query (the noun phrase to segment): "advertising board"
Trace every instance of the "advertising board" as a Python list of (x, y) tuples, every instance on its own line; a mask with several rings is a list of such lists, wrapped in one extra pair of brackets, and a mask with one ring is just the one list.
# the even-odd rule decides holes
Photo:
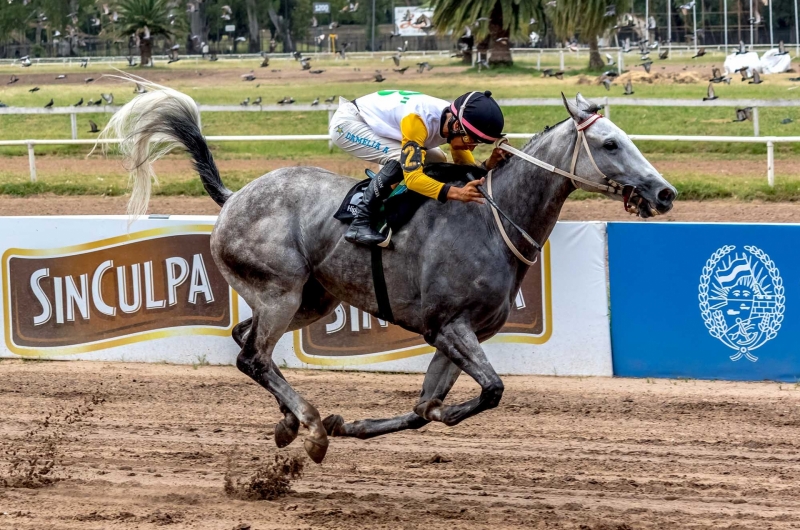
[[(0, 356), (157, 362), (234, 364), (239, 349), (230, 336), (234, 325), (252, 314), (248, 306), (226, 283), (211, 257), (209, 241), (215, 217), (176, 217), (138, 220), (129, 226), (127, 217), (24, 217), (0, 218), (0, 251), (2, 255), (2, 313), (3, 337)], [(565, 375), (611, 375), (611, 359), (604, 255), (606, 226), (601, 223), (559, 223), (536, 264), (530, 269), (514, 299), (512, 314), (501, 332), (483, 346), (499, 373)], [(315, 368), (340, 367), (381, 371), (425, 371), (432, 351), (421, 337), (342, 303), (329, 315), (308, 327), (283, 336), (272, 355), (280, 366)]]
[(396, 32), (403, 37), (427, 36), (433, 34), (435, 30), (432, 22), (434, 13), (432, 9), (417, 6), (413, 7), (394, 7)]
[(794, 265), (800, 261), (800, 225), (779, 225), (652, 223), (609, 223), (608, 234), (612, 340), (615, 375), (641, 377), (683, 377), (708, 379), (797, 381), (800, 376), (800, 354), (795, 346), (800, 340), (800, 328), (793, 301), (799, 296), (800, 272)]

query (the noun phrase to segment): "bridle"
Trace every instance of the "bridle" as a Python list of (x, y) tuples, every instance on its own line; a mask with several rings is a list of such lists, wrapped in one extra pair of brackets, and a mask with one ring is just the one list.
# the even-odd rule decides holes
[[(577, 137), (572, 157), (570, 171), (568, 172), (540, 160), (528, 154), (509, 145), (506, 141), (500, 140), (496, 142), (495, 146), (541, 168), (569, 179), (577, 189), (579, 183), (599, 191), (615, 195), (622, 195), (626, 210), (631, 211), (627, 203), (635, 192), (634, 186), (624, 186), (606, 176), (599, 168), (596, 163), (587, 142), (584, 131), (604, 116), (595, 113), (581, 123), (576, 123)], [(526, 265), (531, 266), (535, 263), (542, 246), (513, 221), (501, 210), (492, 197), (492, 169), (487, 174), (486, 179), (487, 191), (485, 192), (478, 186), (479, 190), (490, 204), (496, 224), (505, 243), (515, 256)], [(534, 246), (537, 254), (532, 261), (526, 258), (522, 254), (511, 241), (506, 232), (500, 219), (501, 215), (515, 228), (521, 233), (524, 239)], [(581, 147), (583, 147), (592, 165), (597, 173), (603, 177), (605, 183), (599, 183), (576, 175), (575, 170)]]

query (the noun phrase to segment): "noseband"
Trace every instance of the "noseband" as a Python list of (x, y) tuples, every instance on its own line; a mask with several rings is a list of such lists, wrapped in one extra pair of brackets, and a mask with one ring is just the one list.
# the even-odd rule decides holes
[[(604, 116), (595, 113), (581, 123), (576, 123), (577, 137), (572, 157), (570, 171), (568, 172), (555, 167), (511, 146), (507, 142), (497, 143), (497, 147), (552, 173), (562, 176), (571, 180), (576, 189), (579, 188), (577, 182), (594, 189), (614, 195), (622, 195), (626, 204), (626, 210), (628, 200), (635, 190), (632, 186), (624, 186), (604, 175), (595, 162), (587, 142), (584, 131)], [(486, 178), (487, 192), (483, 194), (492, 208), (493, 214), (500, 233), (507, 246), (518, 259), (529, 266), (534, 265), (542, 246), (510, 219), (497, 205), (492, 197), (492, 175), (493, 171), (489, 171)], [(500, 219), (500, 214), (522, 234), (525, 239), (535, 247), (537, 254), (533, 261), (526, 259), (511, 241), (506, 232)], [(582, 145), (593, 167), (599, 175), (603, 177), (605, 184), (598, 183), (576, 175), (575, 170)]]

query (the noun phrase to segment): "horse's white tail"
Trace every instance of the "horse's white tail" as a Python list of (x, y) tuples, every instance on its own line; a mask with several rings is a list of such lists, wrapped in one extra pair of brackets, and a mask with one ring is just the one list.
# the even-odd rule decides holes
[(175, 90), (138, 79), (126, 78), (146, 87), (150, 91), (138, 96), (115, 113), (101, 134), (100, 138), (121, 138), (119, 147), (130, 175), (131, 196), (128, 205), (128, 212), (132, 217), (146, 214), (150, 197), (152, 181), (157, 181), (152, 164), (176, 147), (183, 146), (192, 156), (194, 165), (209, 195), (221, 206), (232, 193), (223, 185), (212, 156), (200, 129), (200, 113), (194, 101), (188, 96)]

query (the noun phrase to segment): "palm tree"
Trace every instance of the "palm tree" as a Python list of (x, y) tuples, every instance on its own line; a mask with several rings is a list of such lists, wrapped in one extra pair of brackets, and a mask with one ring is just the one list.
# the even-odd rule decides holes
[(541, 0), (431, 0), (430, 4), (434, 12), (433, 23), (439, 33), (445, 33), (452, 30), (456, 35), (461, 35), (468, 27), (481, 43), (477, 47), (487, 49), (488, 61), (490, 65), (512, 65), (513, 61), (510, 50), (510, 39), (521, 38), (526, 40), (532, 25), (543, 19), (541, 5)]
[(140, 61), (141, 66), (149, 65), (151, 61), (153, 40), (160, 36), (171, 40), (176, 38), (178, 32), (182, 27), (185, 16), (182, 12), (172, 14), (169, 0), (120, 0), (118, 5), (121, 18), (120, 32), (124, 35), (136, 35), (139, 41)]
[[(630, 11), (631, 0), (558, 0), (549, 3), (547, 13), (558, 38), (565, 40), (577, 35), (580, 41), (590, 44), (589, 68), (594, 69), (604, 68), (604, 62), (600, 55), (598, 47), (598, 38), (618, 23), (617, 15)], [(613, 15), (609, 15), (612, 5), (615, 9)]]

